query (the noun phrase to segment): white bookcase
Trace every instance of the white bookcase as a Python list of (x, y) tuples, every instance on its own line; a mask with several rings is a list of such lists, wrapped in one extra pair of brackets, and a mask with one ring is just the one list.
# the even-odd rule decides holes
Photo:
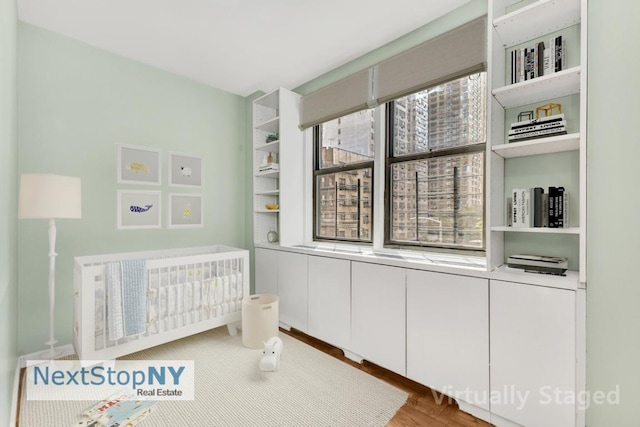
[[(570, 264), (571, 274), (567, 275), (567, 288), (575, 289), (586, 282), (586, 137), (587, 71), (586, 66), (587, 40), (586, 35), (587, 0), (543, 0), (535, 1), (489, 0), (488, 52), (489, 94), (489, 129), (487, 149), (487, 241), (489, 269), (504, 272), (506, 258), (511, 254), (508, 247), (509, 233), (518, 233), (519, 248), (526, 247), (526, 239), (535, 240), (531, 252), (542, 255), (557, 256), (555, 244), (544, 245), (544, 236), (556, 235), (566, 238), (571, 251)], [(512, 188), (510, 184), (515, 178), (510, 175), (509, 162), (521, 162), (524, 157), (530, 165), (541, 165), (539, 176), (517, 177), (519, 184), (526, 188), (556, 186), (570, 186), (571, 228), (514, 228), (506, 225), (506, 198)], [(562, 35), (567, 39), (567, 69), (558, 72), (513, 84), (509, 82), (509, 53), (512, 49), (542, 41), (548, 46), (549, 36)], [(568, 134), (507, 144), (506, 133), (518, 111), (533, 110), (537, 106), (551, 102), (560, 102), (567, 117)], [(566, 167), (573, 174), (567, 182), (553, 181), (556, 170), (561, 173)], [(548, 173), (549, 164), (556, 169)], [(572, 164), (563, 165), (563, 160)]]
[[(487, 254), (490, 272), (490, 381), (492, 392), (500, 392), (505, 384), (531, 393), (531, 402), (521, 411), (508, 404), (492, 403), (490, 422), (499, 427), (530, 425), (585, 426), (584, 410), (578, 405), (556, 403), (540, 406), (539, 390), (546, 386), (554, 386), (568, 393), (582, 393), (585, 388), (585, 318), (584, 314), (586, 277), (586, 170), (587, 90), (587, 0), (489, 0), (488, 33), (489, 128), (486, 154), (487, 198), (486, 224)], [(515, 228), (506, 225), (506, 199), (512, 188), (539, 187), (564, 186), (569, 191), (570, 228)], [(544, 41), (548, 48), (549, 38), (558, 35), (566, 39), (566, 68), (558, 72), (511, 84), (509, 75), (511, 50)], [(508, 128), (521, 111), (530, 111), (549, 102), (560, 103), (567, 120), (567, 134), (512, 143), (507, 142)], [(565, 277), (530, 274), (506, 267), (506, 257), (517, 252), (553, 256), (568, 256), (570, 270)]]
[[(286, 89), (280, 88), (253, 101), (253, 170), (254, 244), (286, 245), (288, 246), (302, 243), (304, 198), (301, 197), (303, 190), (302, 174), (303, 142), (302, 133), (299, 129), (299, 109), (300, 95)], [(261, 166), (269, 156), (278, 169), (260, 171)], [(278, 235), (278, 242), (268, 242), (269, 231), (275, 231)], [(278, 205), (279, 209), (267, 209), (265, 205)]]

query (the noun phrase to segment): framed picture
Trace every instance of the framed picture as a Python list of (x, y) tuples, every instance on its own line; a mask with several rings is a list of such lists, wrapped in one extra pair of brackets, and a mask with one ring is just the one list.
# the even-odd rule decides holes
[(131, 190), (117, 190), (117, 229), (154, 229), (161, 228), (161, 191)]
[(203, 188), (204, 180), (204, 160), (200, 157), (191, 156), (173, 152), (169, 152), (168, 160), (169, 176), (169, 186), (182, 187)]
[(198, 228), (204, 226), (204, 207), (202, 194), (195, 194), (181, 193), (179, 194), (169, 194), (168, 223), (168, 228)]
[(161, 185), (161, 150), (145, 147), (121, 144), (116, 144), (116, 153), (117, 183), (134, 184)]

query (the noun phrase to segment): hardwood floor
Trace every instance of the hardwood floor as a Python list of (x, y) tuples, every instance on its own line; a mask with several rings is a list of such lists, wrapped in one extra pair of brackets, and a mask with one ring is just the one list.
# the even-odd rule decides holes
[[(314, 347), (356, 368), (366, 372), (410, 394), (407, 400), (386, 427), (490, 427), (491, 425), (459, 410), (455, 403), (424, 386), (390, 371), (368, 362), (360, 364), (346, 358), (341, 350), (326, 343), (295, 330), (287, 331), (281, 329), (281, 332), (293, 337)], [(436, 401), (437, 396), (441, 396), (442, 404)]]

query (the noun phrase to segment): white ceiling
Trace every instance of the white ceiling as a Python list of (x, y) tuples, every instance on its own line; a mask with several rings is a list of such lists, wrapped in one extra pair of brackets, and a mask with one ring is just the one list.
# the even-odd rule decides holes
[(278, 87), (294, 88), (389, 42), (468, 2), (469, 0), (54, 0), (18, 0), (19, 20), (74, 38), (103, 49), (245, 97), (258, 90), (269, 91)]

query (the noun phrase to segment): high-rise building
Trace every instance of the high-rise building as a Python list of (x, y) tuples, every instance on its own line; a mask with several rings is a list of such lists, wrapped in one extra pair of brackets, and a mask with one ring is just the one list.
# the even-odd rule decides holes
[[(439, 157), (394, 164), (392, 168), (392, 240), (478, 246), (482, 245), (483, 197), (483, 170), (484, 164), (482, 152), (443, 157)], [(410, 95), (395, 102), (395, 131), (394, 152), (396, 156), (416, 154), (477, 143), (485, 141), (486, 74), (482, 73), (440, 85), (431, 89)]]

